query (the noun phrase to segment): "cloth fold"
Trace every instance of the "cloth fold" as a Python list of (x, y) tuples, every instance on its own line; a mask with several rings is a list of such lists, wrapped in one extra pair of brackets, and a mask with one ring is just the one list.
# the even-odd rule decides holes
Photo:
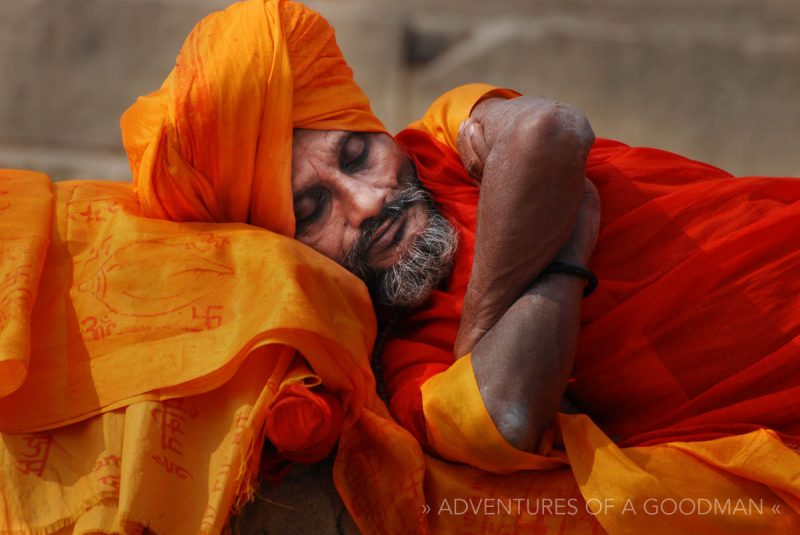
[(302, 357), (296, 357), (280, 386), (267, 411), (265, 423), (266, 437), (275, 448), (283, 459), (301, 463), (313, 463), (321, 460), (330, 453), (340, 435), (342, 427), (342, 407), (337, 397), (325, 391), (322, 386), (322, 380), (309, 369)]
[[(145, 399), (165, 399), (207, 392), (229, 381), (248, 354), (259, 347), (274, 344), (290, 346), (300, 351), (331, 392), (354, 391), (353, 382), (374, 383), (367, 363), (355, 363), (351, 355), (363, 355), (371, 346), (375, 329), (371, 303), (362, 283), (336, 264), (299, 243), (270, 232), (239, 224), (188, 224), (142, 218), (128, 184), (67, 182), (55, 186), (55, 216), (49, 250), (35, 261), (45, 269), (37, 289), (34, 277), (16, 277), (31, 286), (24, 295), (39, 294), (30, 314), (0, 332), (5, 348), (19, 341), (12, 352), (0, 355), (0, 367), (21, 361), (28, 343), (31, 347), (25, 380), (18, 389), (0, 399), (0, 432), (30, 432), (59, 426)], [(25, 255), (3, 262), (4, 269), (17, 273), (31, 262)], [(29, 194), (24, 190), (6, 196), (14, 203)], [(364, 405), (363, 394), (353, 394), (353, 407)], [(47, 181), (43, 175), (29, 175), (28, 180)], [(29, 339), (20, 339), (18, 332), (31, 332)], [(349, 419), (354, 418), (351, 408), (344, 408)], [(37, 217), (32, 211), (24, 219)]]
[(244, 502), (252, 493), (252, 482), (259, 455), (259, 432), (265, 417), (265, 408), (282, 379), (286, 364), (293, 358), (294, 351), (269, 346), (256, 351), (242, 365), (235, 377), (219, 389), (206, 393), (163, 401), (140, 401), (80, 422), (44, 432), (19, 434), (3, 434), (0, 450), (0, 532), (6, 534), (52, 533), (62, 528), (68, 533), (141, 533), (144, 526), (159, 534), (219, 533), (225, 525), (230, 508)]
[[(358, 279), (331, 261), (299, 243), (275, 233), (241, 224), (178, 223), (142, 217), (129, 184), (84, 181), (50, 184), (45, 174), (0, 170), (6, 208), (2, 245), (3, 293), (0, 370), (19, 370), (18, 387), (0, 399), (0, 533), (51, 533), (66, 526), (104, 524), (104, 531), (150, 526), (160, 533), (219, 533), (232, 507), (250, 497), (258, 466), (268, 410), (283, 384), (322, 385), (341, 410), (326, 424), (336, 430), (359, 419), (375, 387), (367, 357), (376, 331), (369, 294)], [(338, 433), (331, 431), (324, 436), (331, 444)]]
[(561, 414), (560, 423), (573, 474), (594, 517), (609, 534), (669, 534), (679, 533), (729, 534), (738, 532), (779, 534), (797, 533), (800, 528), (800, 454), (783, 443), (775, 432), (765, 429), (711, 440), (691, 442), (675, 442), (639, 447), (619, 447), (586, 416)]
[(44, 174), (9, 170), (0, 173), (0, 281), (0, 397), (10, 394), (19, 388), (25, 378), (29, 362), (32, 329), (30, 315), (37, 295), (44, 257), (49, 244), (53, 205), (50, 181)]

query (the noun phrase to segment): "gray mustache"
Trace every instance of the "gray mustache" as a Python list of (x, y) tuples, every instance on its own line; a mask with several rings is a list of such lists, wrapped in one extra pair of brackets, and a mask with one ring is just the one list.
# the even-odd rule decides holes
[(419, 202), (424, 202), (429, 205), (432, 201), (430, 195), (423, 189), (411, 183), (383, 206), (379, 214), (365, 221), (362, 225), (361, 235), (344, 259), (344, 266), (357, 274), (363, 274), (363, 269), (361, 265), (366, 264), (366, 252), (378, 228), (389, 220), (399, 217), (411, 206)]

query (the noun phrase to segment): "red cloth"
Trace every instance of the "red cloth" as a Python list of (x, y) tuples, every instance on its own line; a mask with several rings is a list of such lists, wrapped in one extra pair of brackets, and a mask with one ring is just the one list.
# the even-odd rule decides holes
[[(600, 138), (590, 153), (586, 173), (599, 189), (602, 203), (602, 231), (590, 265), (601, 281), (597, 291), (584, 301), (581, 332), (573, 375), (567, 391), (604, 431), (626, 445), (645, 445), (680, 440), (703, 440), (746, 432), (763, 427), (774, 429), (789, 443), (800, 442), (800, 308), (800, 181), (796, 179), (736, 178), (720, 169), (660, 150), (632, 147)], [(424, 132), (408, 128), (396, 139), (412, 156), (424, 186), (430, 190), (446, 216), (458, 226), (461, 239), (451, 278), (432, 294), (431, 301), (404, 320), (387, 343), (383, 355), (384, 378), (394, 416), (424, 444), (426, 431), (419, 388), (427, 379), (449, 367), (470, 271), (474, 246), (478, 188), (466, 174), (455, 151)]]
[(314, 391), (303, 383), (289, 385), (280, 391), (269, 407), (265, 425), (267, 437), (283, 459), (301, 463), (312, 463), (321, 460), (330, 453), (341, 431), (343, 414), (340, 401), (333, 395), (321, 389)]

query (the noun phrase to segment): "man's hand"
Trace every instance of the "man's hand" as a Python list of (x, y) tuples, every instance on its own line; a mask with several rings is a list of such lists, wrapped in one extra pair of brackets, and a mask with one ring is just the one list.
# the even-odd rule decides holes
[(555, 257), (570, 235), (584, 193), (585, 161), (594, 139), (593, 133), (584, 115), (573, 107), (534, 97), (521, 97), (513, 100), (488, 99), (477, 105), (458, 136), (458, 147), (464, 165), (481, 187), (473, 269), (464, 302), (461, 324), (454, 351), (457, 358), (471, 351), (476, 342), (491, 328)]
[(469, 118), (461, 124), (457, 141), (457, 148), (461, 157), (462, 163), (469, 174), (479, 183), (482, 179), (485, 163), (489, 153), (489, 148), (485, 139), (481, 123), (471, 118)]

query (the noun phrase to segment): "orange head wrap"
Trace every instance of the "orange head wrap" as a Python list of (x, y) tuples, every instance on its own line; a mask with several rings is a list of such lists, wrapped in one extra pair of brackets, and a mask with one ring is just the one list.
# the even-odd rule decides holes
[(140, 99), (125, 112), (121, 120), (123, 140), (132, 169), (135, 191), (145, 215), (177, 221), (247, 222), (291, 237), (294, 233), (291, 181), (292, 128), (384, 132), (384, 127), (372, 113), (366, 95), (358, 88), (335, 40), (334, 31), (319, 14), (299, 4), (280, 0), (248, 0), (206, 17), (191, 31), (178, 56), (176, 65), (159, 90)]

